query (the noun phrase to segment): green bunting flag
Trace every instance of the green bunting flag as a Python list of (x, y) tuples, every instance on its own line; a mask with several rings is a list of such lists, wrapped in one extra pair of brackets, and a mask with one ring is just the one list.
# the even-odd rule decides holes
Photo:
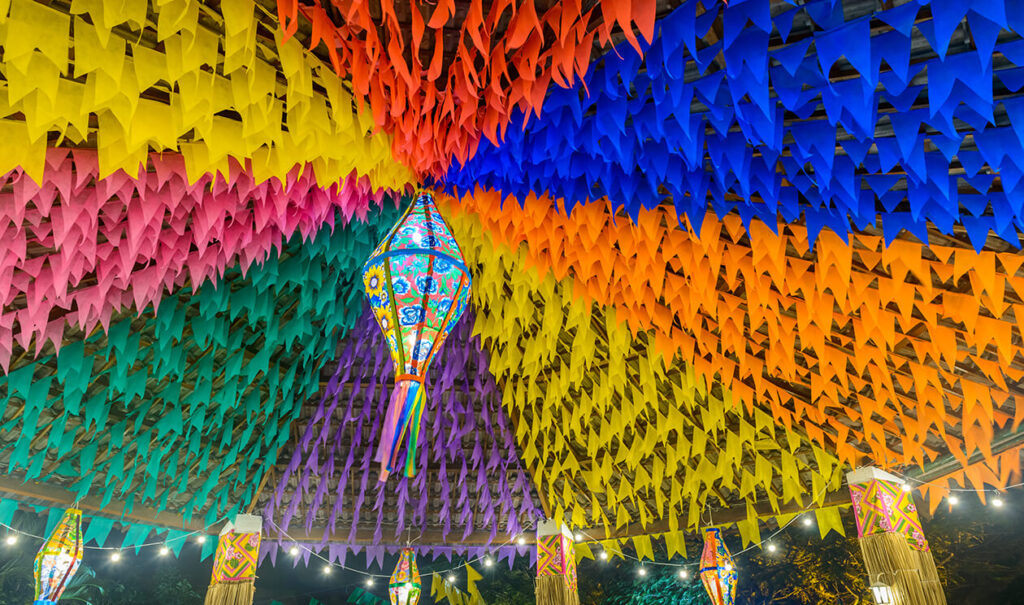
[[(193, 291), (189, 282), (139, 317), (129, 313), (115, 314), (109, 325), (64, 344), (56, 355), (33, 360), (15, 350), (11, 373), (0, 378), (0, 432), (9, 451), (9, 471), (27, 479), (63, 484), (79, 496), (102, 495), (104, 505), (115, 499), (124, 503), (127, 514), (135, 504), (180, 510), (187, 521), (201, 513), (207, 526), (237, 511), (240, 504), (252, 500), (259, 479), (274, 463), (304, 400), (318, 392), (320, 366), (359, 315), (364, 305), (358, 270), (398, 214), (396, 205), (386, 198), (383, 209), (374, 209), (366, 222), (351, 222), (342, 227), (324, 226), (310, 242), (295, 236), (245, 273), (237, 267), (227, 270), (221, 279)], [(102, 540), (109, 527), (95, 527), (90, 536)]]

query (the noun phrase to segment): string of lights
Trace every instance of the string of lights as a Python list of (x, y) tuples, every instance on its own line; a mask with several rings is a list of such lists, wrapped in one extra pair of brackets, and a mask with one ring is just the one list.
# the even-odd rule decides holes
[[(797, 512), (785, 523), (763, 540), (751, 544), (732, 555), (734, 559), (754, 549), (761, 549), (773, 555), (779, 551), (774, 539), (799, 520), (802, 526), (809, 528), (815, 526), (814, 511), (819, 507), (809, 506)], [(691, 568), (699, 567), (699, 563), (693, 562), (682, 563), (660, 562), (651, 560), (645, 561), (624, 551), (618, 551), (616, 555), (639, 564), (637, 575), (644, 578), (647, 574), (646, 565), (678, 568), (677, 575), (684, 580), (691, 578)], [(1024, 487), (1024, 482), (1008, 485), (1003, 489), (991, 489), (947, 488), (952, 492), (990, 492), (1001, 493), (1009, 489)], [(932, 484), (898, 475), (903, 482), (903, 491), (911, 491), (916, 488), (910, 482), (916, 482), (918, 486)], [(583, 532), (577, 532), (574, 536), (576, 542), (597, 542), (602, 541)], [(998, 496), (988, 501), (996, 508), (1002, 508), (1006, 503)], [(596, 557), (601, 561), (607, 561), (610, 557), (608, 550), (601, 550)], [(959, 503), (959, 498), (952, 494), (945, 498), (952, 507)], [(827, 486), (818, 495), (819, 499), (827, 490)]]
[[(197, 543), (202, 544), (207, 540), (207, 534), (205, 530), (196, 530), (191, 532), (157, 541), (127, 546), (92, 546), (84, 545), (83, 549), (97, 551), (116, 551), (111, 555), (111, 560), (116, 561), (120, 560), (120, 552), (130, 549), (138, 549), (152, 547), (160, 547), (159, 554), (164, 555), (169, 554), (170, 550), (169, 545), (177, 541), (184, 541), (194, 536), (199, 535), (196, 539)], [(13, 527), (4, 523), (0, 523), (0, 527), (6, 529), (8, 533), (4, 540), (5, 544), (9, 546), (16, 545), (20, 537), (23, 537), (45, 542), (46, 538)], [(214, 523), (226, 520), (223, 518)]]
[[(365, 576), (365, 586), (372, 587), (377, 579), (388, 579), (390, 574), (372, 572), (347, 566), (330, 560), (311, 548), (295, 539), (271, 520), (269, 524), (283, 537), (293, 544), (286, 552), (293, 557), (298, 557), (303, 550), (324, 563), (323, 574), (329, 574), (336, 568)], [(186, 541), (194, 537), (197, 544), (203, 545), (209, 537), (207, 530), (197, 530), (161, 540), (126, 546), (84, 546), (85, 550), (111, 552), (110, 561), (115, 563), (121, 560), (123, 553), (132, 549), (159, 547), (158, 555), (164, 556), (170, 553), (170, 545), (178, 541)], [(809, 506), (793, 514), (791, 518), (766, 538), (750, 545), (731, 555), (735, 558), (757, 549), (773, 554), (779, 551), (774, 539), (798, 521), (806, 528), (815, 526), (814, 511), (819, 507)], [(644, 560), (623, 551), (618, 551), (615, 555), (640, 564), (637, 573), (641, 578), (648, 574), (646, 566), (678, 568), (677, 575), (684, 580), (691, 578), (691, 569), (700, 566), (697, 562), (676, 563)], [(480, 563), (488, 569), (496, 563), (491, 553), (477, 557), (467, 558), (460, 563), (449, 568), (422, 572), (421, 576), (441, 575), (448, 584), (454, 584), (457, 580), (455, 574), (471, 564)], [(1001, 508), (1006, 504), (998, 495), (1010, 489), (1024, 487), (1024, 481), (999, 489), (951, 488), (943, 486), (951, 493), (945, 498), (948, 504), (953, 507), (960, 502), (956, 493), (969, 492), (998, 494), (987, 501), (994, 507)], [(8, 532), (3, 541), (8, 546), (15, 546), (22, 537), (43, 542), (47, 539), (1, 522), (0, 526)], [(903, 491), (912, 491), (919, 487), (939, 483), (922, 481), (915, 478), (894, 473), (901, 480)], [(526, 546), (525, 534), (521, 533), (494, 548), (499, 549), (508, 545)], [(598, 542), (602, 539), (578, 530), (573, 537), (576, 542)], [(609, 551), (602, 549), (596, 556), (599, 561), (607, 561), (610, 557)], [(824, 495), (827, 487), (818, 494), (817, 499)], [(524, 531), (529, 532), (533, 527), (527, 527)], [(226, 516), (213, 524), (224, 521)]]
[[(282, 536), (294, 544), (287, 552), (293, 557), (299, 557), (302, 551), (308, 552), (310, 556), (314, 557), (324, 562), (322, 570), (324, 574), (330, 574), (333, 568), (337, 568), (364, 576), (365, 586), (372, 587), (378, 578), (385, 579), (389, 578), (391, 574), (375, 573), (347, 566), (330, 560), (319, 553), (296, 540), (272, 521), (268, 522)], [(448, 584), (454, 584), (457, 580), (454, 574), (472, 563), (481, 562), (485, 567), (490, 568), (495, 564), (492, 555), (487, 554), (478, 557), (468, 558), (459, 564), (447, 569), (420, 572), (422, 577), (427, 577), (440, 574)], [(508, 546), (515, 542), (517, 546), (523, 546), (527, 543), (523, 533), (500, 544), (496, 548)], [(529, 527), (524, 530), (529, 531), (533, 527)]]

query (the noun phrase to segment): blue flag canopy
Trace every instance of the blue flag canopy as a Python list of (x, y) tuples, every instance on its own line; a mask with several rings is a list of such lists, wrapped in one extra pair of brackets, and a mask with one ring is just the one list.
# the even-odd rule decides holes
[[(736, 209), (747, 225), (755, 216), (774, 228), (778, 220), (805, 220), (812, 240), (826, 227), (845, 237), (851, 229), (880, 225), (888, 242), (904, 229), (927, 242), (929, 225), (948, 235), (963, 229), (979, 250), (991, 231), (1016, 247), (1022, 222), (1023, 185), (1024, 83), (1024, 16), (1003, 0), (950, 1), (916, 0), (882, 11), (872, 2), (811, 1), (801, 6), (753, 0), (719, 3), (701, 12), (708, 2), (688, 0), (657, 24), (656, 38), (642, 58), (622, 47), (607, 53), (577, 89), (552, 87), (540, 119), (529, 121), (520, 115), (499, 147), (484, 141), (475, 157), (448, 172), (448, 187), (463, 190), (479, 185), (524, 199), (530, 191), (561, 199), (566, 208), (604, 197), (633, 215), (670, 197), (679, 213), (697, 230), (709, 204), (721, 217)], [(722, 36), (711, 26), (720, 19)]]

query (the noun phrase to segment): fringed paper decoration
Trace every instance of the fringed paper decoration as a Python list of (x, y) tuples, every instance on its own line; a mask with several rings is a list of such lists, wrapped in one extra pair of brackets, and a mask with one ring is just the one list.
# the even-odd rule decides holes
[(34, 564), (35, 586), (35, 596), (34, 605), (55, 605), (82, 562), (83, 544), (81, 526), (82, 510), (72, 508), (66, 511), (36, 556)]
[(704, 548), (701, 556), (699, 573), (703, 584), (713, 605), (733, 605), (735, 601), (736, 586), (738, 579), (738, 574), (726, 544), (722, 538), (720, 528), (707, 528), (705, 532)]
[(254, 597), (256, 570), (261, 538), (262, 520), (260, 516), (250, 515), (238, 515), (233, 523), (229, 521), (221, 531), (216, 551), (212, 579), (203, 605), (251, 605)]
[(924, 535), (911, 491), (902, 491), (902, 480), (875, 467), (865, 467), (846, 474), (856, 517), (859, 541), (871, 585), (890, 588), (893, 605), (945, 605), (946, 601), (931, 552)]
[(423, 191), (378, 246), (364, 265), (363, 276), (367, 296), (377, 322), (387, 339), (396, 371), (395, 385), (375, 459), (381, 463), (381, 482), (397, 468), (399, 451), (404, 441), (408, 439), (405, 468), (407, 477), (416, 476), (415, 462), (425, 398), (424, 379), (431, 360), (465, 309), (469, 298), (471, 279), (458, 245), (436, 207), (433, 195)]
[(389, 597), (392, 605), (417, 605), (420, 599), (421, 590), (420, 577), (415, 558), (415, 554), (411, 548), (404, 548), (401, 552), (399, 561), (389, 580)]
[(540, 522), (537, 531), (537, 567), (536, 600), (537, 605), (579, 605), (575, 554), (572, 534), (566, 526), (551, 520)]

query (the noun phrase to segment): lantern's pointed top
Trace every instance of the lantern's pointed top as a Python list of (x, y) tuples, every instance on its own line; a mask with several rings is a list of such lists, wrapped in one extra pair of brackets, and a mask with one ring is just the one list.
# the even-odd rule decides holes
[(428, 252), (451, 262), (468, 274), (462, 254), (449, 226), (444, 219), (437, 207), (433, 193), (421, 190), (385, 238), (380, 242), (367, 262), (369, 264), (379, 257), (401, 252), (405, 253)]

